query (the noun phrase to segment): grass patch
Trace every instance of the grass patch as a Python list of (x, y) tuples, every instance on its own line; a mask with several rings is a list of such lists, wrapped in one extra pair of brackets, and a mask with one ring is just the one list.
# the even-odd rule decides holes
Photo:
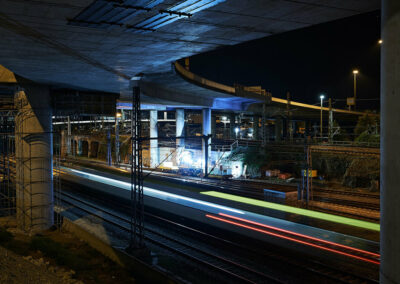
[(57, 264), (63, 266), (67, 266), (77, 271), (84, 269), (85, 264), (80, 256), (72, 253), (65, 247), (61, 243), (56, 242), (49, 238), (41, 236), (34, 236), (30, 243), (30, 249), (34, 251), (38, 250), (42, 252), (44, 256), (54, 259)]
[(135, 283), (133, 271), (129, 269), (121, 267), (100, 253), (83, 242), (78, 240), (70, 234), (56, 231), (46, 231), (41, 234), (32, 237), (24, 233), (17, 231), (13, 233), (8, 232), (5, 228), (0, 227), (0, 245), (5, 248), (21, 256), (32, 256), (34, 259), (43, 258), (50, 263), (50, 265), (62, 268), (67, 271), (72, 269), (75, 273), (72, 277), (88, 284), (111, 283)]

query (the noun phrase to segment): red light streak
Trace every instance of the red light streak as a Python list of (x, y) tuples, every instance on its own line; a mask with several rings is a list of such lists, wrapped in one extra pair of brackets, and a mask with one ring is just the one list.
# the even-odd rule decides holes
[(375, 257), (380, 258), (380, 254), (378, 254), (363, 250), (348, 246), (321, 239), (306, 235), (290, 231), (276, 227), (271, 226), (260, 223), (245, 219), (233, 216), (223, 213), (219, 213), (219, 215), (226, 217), (249, 223), (278, 231), (305, 238), (327, 244), (355, 251)]
[(378, 261), (372, 260), (347, 253), (333, 249), (324, 247), (319, 245), (317, 245), (300, 240), (289, 237), (282, 235), (266, 231), (267, 230), (260, 229), (250, 226), (232, 221), (212, 215), (206, 214), (206, 217), (210, 218), (231, 224), (241, 227), (245, 228), (259, 232), (273, 236), (288, 240), (309, 246), (332, 252), (343, 255), (353, 258), (368, 262), (379, 265), (381, 263)]

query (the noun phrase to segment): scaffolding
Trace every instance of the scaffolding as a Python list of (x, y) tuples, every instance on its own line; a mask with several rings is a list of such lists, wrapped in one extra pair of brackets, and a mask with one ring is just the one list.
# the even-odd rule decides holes
[(14, 129), (13, 131), (14, 112), (5, 112), (0, 112), (0, 147), (1, 151), (0, 162), (0, 217), (11, 216), (15, 217), (16, 213), (16, 201), (15, 186), (13, 182), (13, 175), (15, 174), (14, 153)]

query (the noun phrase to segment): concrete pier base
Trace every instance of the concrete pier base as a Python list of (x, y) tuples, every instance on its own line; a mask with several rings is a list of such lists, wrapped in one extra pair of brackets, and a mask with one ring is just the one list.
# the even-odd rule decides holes
[(381, 234), (380, 238), (381, 252), (380, 279), (380, 283), (400, 283), (400, 193), (399, 189), (400, 179), (400, 133), (398, 129), (400, 122), (400, 39), (399, 35), (400, 27), (400, 0), (382, 0), (382, 38), (383, 42), (381, 46)]
[(215, 139), (216, 137), (216, 122), (217, 118), (215, 114), (212, 114), (211, 119), (211, 135), (212, 139)]
[(16, 193), (17, 221), (19, 228), (26, 231), (39, 232), (50, 228), (53, 224), (53, 174), (52, 157), (53, 153), (52, 134), (52, 115), (50, 101), (49, 89), (46, 87), (31, 85), (15, 93), (15, 104), (18, 112), (15, 118), (15, 139), (16, 161)]
[[(184, 135), (184, 131), (185, 117), (184, 109), (176, 109), (176, 137), (181, 137)], [(184, 145), (184, 139), (176, 139), (177, 148), (178, 147), (183, 147)]]

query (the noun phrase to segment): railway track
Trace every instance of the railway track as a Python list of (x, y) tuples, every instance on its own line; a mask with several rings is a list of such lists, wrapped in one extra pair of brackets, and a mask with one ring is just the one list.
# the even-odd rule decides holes
[(365, 193), (346, 191), (340, 190), (328, 189), (317, 187), (315, 189), (314, 187), (314, 192), (318, 192), (325, 193), (340, 195), (352, 196), (368, 198), (375, 199), (380, 199), (380, 195), (374, 194)]
[[(203, 186), (215, 187), (219, 191), (236, 194), (240, 196), (261, 200), (265, 200), (264, 193), (262, 187), (267, 187), (279, 190), (282, 186), (285, 188), (293, 188), (294, 186), (285, 185), (267, 184), (251, 181), (233, 180), (225, 181), (208, 179), (192, 178), (179, 178), (174, 174), (153, 172), (152, 175), (163, 177), (167, 176), (169, 178), (181, 183), (183, 181), (187, 183), (197, 184)], [(322, 188), (318, 187), (314, 188), (313, 200), (326, 203), (371, 210), (380, 211), (380, 205), (373, 202), (369, 202), (339, 198), (340, 195), (347, 196), (351, 196), (365, 198), (369, 198), (373, 200), (379, 199), (380, 195), (346, 191)], [(11, 161), (10, 166), (12, 176), (15, 176), (15, 161)], [(337, 195), (336, 197), (326, 196), (319, 196), (319, 193), (332, 194)], [(0, 174), (4, 174), (1, 168), (0, 170)], [(101, 166), (102, 162), (96, 162)], [(354, 217), (358, 218), (361, 216), (355, 215)]]
[[(145, 240), (155, 245), (168, 250), (189, 260), (202, 265), (217, 272), (225, 275), (241, 283), (285, 283), (278, 279), (231, 260), (210, 252), (201, 249), (190, 244), (148, 228), (145, 228)], [(62, 202), (69, 204), (104, 221), (125, 231), (130, 232), (130, 222), (129, 218), (123, 217), (93, 204), (79, 199), (69, 194), (63, 192), (61, 198)]]
[[(178, 178), (175, 174), (156, 173), (152, 173), (156, 176), (164, 177), (166, 176), (170, 179), (176, 180), (178, 182), (183, 182), (197, 184), (203, 186), (215, 187), (219, 191), (227, 193), (233, 193), (244, 197), (253, 198), (259, 200), (265, 200), (263, 189), (260, 186), (260, 184), (264, 187), (270, 186), (270, 188), (279, 190), (280, 185), (272, 184), (263, 184), (251, 181), (243, 181), (237, 180), (223, 181), (207, 179)], [(372, 202), (359, 201), (355, 200), (343, 199), (337, 197), (323, 196), (317, 195), (320, 193), (333, 194), (338, 195), (360, 197), (364, 198), (379, 199), (379, 195), (364, 193), (343, 191), (339, 190), (327, 189), (317, 187), (312, 190), (314, 191), (313, 200), (327, 203), (372, 210), (379, 211), (380, 209), (380, 205)], [(11, 173), (13, 177), (15, 171), (13, 167), (15, 166), (13, 162), (11, 164)], [(282, 185), (286, 188), (294, 186)], [(0, 174), (2, 174), (3, 170), (0, 170)], [(256, 186), (253, 184), (259, 184)]]
[[(328, 190), (320, 188), (314, 190), (313, 200), (317, 201), (347, 206), (373, 210), (380, 211), (380, 206), (379, 204), (354, 200), (343, 199), (336, 197), (317, 196), (319, 192), (328, 193), (339, 195), (359, 197), (368, 197), (373, 196), (374, 199), (380, 199), (376, 195), (360, 193), (339, 191), (335, 190)], [(241, 196), (252, 198), (260, 200), (264, 200), (264, 193), (262, 188), (258, 187), (251, 187), (243, 186), (243, 181), (229, 181), (231, 182), (215, 181), (215, 182), (206, 180), (208, 181), (197, 182), (201, 184), (214, 187), (217, 187), (220, 191), (228, 193), (235, 193)], [(279, 185), (274, 185), (273, 189), (275, 188), (279, 190)], [(286, 187), (294, 187), (292, 186), (283, 186)], [(268, 188), (268, 185), (263, 186)], [(250, 184), (254, 182), (249, 181)], [(190, 178), (188, 181), (190, 182)]]
[[(241, 282), (252, 283), (283, 283), (280, 279), (275, 278), (240, 264), (239, 263), (203, 250), (195, 247), (190, 243), (178, 241), (173, 237), (167, 236), (146, 228), (146, 237), (148, 241), (172, 251), (177, 254), (199, 264), (226, 275)], [(216, 247), (229, 246), (231, 250), (234, 249), (257, 255), (263, 260), (270, 260), (282, 262), (293, 267), (292, 269), (298, 269), (301, 271), (318, 275), (330, 281), (324, 283), (375, 283), (376, 281), (336, 269), (318, 262), (307, 260), (298, 261), (289, 256), (285, 256), (282, 252), (276, 253), (269, 251), (262, 251), (235, 243), (225, 239), (188, 227), (146, 212), (146, 217), (157, 218), (157, 223), (166, 222), (168, 227), (177, 226), (184, 230), (189, 231), (208, 243), (213, 242), (217, 242)], [(119, 217), (115, 217), (126, 224), (125, 229), (129, 228), (128, 224), (129, 220)], [(95, 208), (102, 213), (100, 217), (104, 219), (103, 214), (107, 213), (107, 209)], [(121, 204), (115, 204), (121, 208)], [(83, 200), (79, 200), (82, 205)], [(108, 205), (111, 200), (107, 200)], [(85, 205), (91, 205), (90, 203)]]
[[(217, 187), (228, 190), (237, 192), (247, 196), (248, 197), (253, 197), (259, 199), (264, 199), (264, 188), (281, 191), (281, 190), (288, 191), (297, 191), (297, 185), (284, 184), (247, 180), (237, 180), (233, 179), (227, 180), (221, 180), (208, 178), (208, 179), (196, 177), (183, 176), (173, 173), (154, 171), (145, 171), (146, 175), (151, 172), (151, 176), (166, 177), (175, 180), (193, 183), (201, 185)], [(328, 189), (321, 187), (313, 186), (313, 192), (329, 193), (333, 194), (368, 198), (375, 199), (379, 199), (380, 195), (366, 193), (347, 191), (342, 190)], [(130, 165), (126, 164), (120, 164), (121, 167), (130, 170)], [(103, 162), (94, 162), (100, 166), (104, 166)]]
[(331, 197), (319, 196), (315, 193), (312, 198), (312, 200), (317, 201), (329, 203), (333, 204), (337, 204), (346, 206), (359, 208), (372, 210), (379, 211), (380, 209), (380, 205), (378, 204), (366, 202), (351, 200), (335, 198)]

